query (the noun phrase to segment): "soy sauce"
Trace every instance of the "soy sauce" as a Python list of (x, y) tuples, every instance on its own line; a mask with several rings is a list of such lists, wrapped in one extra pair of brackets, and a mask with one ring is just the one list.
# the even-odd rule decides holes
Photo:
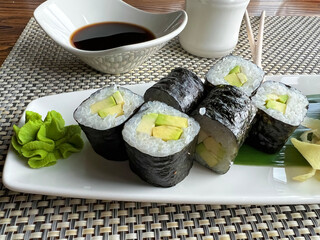
[(75, 31), (71, 36), (71, 42), (73, 46), (79, 49), (93, 51), (105, 50), (122, 46), (127, 45), (139, 43), (155, 39), (155, 35), (149, 30), (141, 26), (127, 23), (119, 22), (103, 22), (101, 23), (93, 24), (85, 26)]

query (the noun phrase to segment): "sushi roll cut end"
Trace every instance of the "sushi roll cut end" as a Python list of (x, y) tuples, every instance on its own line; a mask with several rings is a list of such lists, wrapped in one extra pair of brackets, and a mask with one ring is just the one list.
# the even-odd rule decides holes
[(230, 56), (225, 57), (218, 62), (210, 69), (206, 75), (206, 84), (207, 88), (211, 89), (215, 86), (221, 85), (231, 85), (239, 88), (245, 93), (249, 96), (253, 95), (262, 82), (264, 77), (264, 73), (263, 70), (253, 63), (238, 56), (234, 56), (230, 55)]
[(175, 185), (184, 179), (188, 174), (193, 162), (193, 158), (197, 136), (200, 128), (198, 123), (187, 115), (161, 102), (153, 101), (143, 105), (139, 112), (126, 123), (122, 133), (126, 144), (126, 149), (128, 153), (130, 166), (133, 171), (143, 180), (156, 186), (165, 187), (170, 187)]
[(258, 111), (248, 137), (247, 142), (254, 147), (267, 153), (274, 153), (279, 152), (290, 136), (303, 120), (306, 115), (308, 107), (308, 100), (302, 93), (292, 87), (291, 87), (280, 82), (270, 81), (265, 81), (252, 98), (253, 102), (257, 106)]
[(95, 92), (87, 99), (81, 103), (74, 113), (74, 117), (86, 135), (91, 145), (96, 153), (109, 160), (127, 160), (128, 158), (125, 151), (124, 142), (121, 134), (124, 123), (133, 115), (143, 102), (143, 98), (136, 94), (125, 88), (114, 86), (110, 86), (101, 89)]

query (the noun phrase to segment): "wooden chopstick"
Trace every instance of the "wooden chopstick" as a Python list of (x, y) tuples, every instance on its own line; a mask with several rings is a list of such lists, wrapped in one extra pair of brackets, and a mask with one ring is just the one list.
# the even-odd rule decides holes
[(263, 34), (264, 30), (265, 12), (266, 11), (262, 11), (260, 18), (259, 29), (257, 40), (257, 42), (255, 42), (249, 17), (247, 10), (246, 10), (245, 14), (245, 18), (246, 26), (249, 42), (253, 60), (253, 62), (261, 68), (262, 68), (261, 60), (262, 56)]
[(254, 63), (255, 61), (255, 43), (254, 36), (253, 34), (251, 25), (250, 20), (247, 9), (245, 12), (245, 18), (246, 28), (248, 36), (248, 38), (250, 46), (252, 56), (253, 60)]
[(261, 68), (262, 68), (261, 62), (262, 54), (263, 36), (264, 29), (265, 11), (262, 11), (262, 13), (260, 17), (259, 31), (258, 33), (257, 44), (255, 50), (255, 58), (254, 58), (257, 65), (258, 66)]

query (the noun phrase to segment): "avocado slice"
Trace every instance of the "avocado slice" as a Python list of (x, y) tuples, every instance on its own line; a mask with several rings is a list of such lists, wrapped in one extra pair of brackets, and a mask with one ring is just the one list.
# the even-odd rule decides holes
[(289, 97), (287, 94), (283, 95), (272, 94), (268, 94), (267, 97), (267, 101), (270, 100), (274, 100), (282, 103), (286, 103)]
[(115, 91), (117, 92), (113, 93), (113, 95), (112, 95), (116, 102), (116, 104), (124, 104), (124, 100), (121, 93), (119, 91)]
[(275, 94), (268, 94), (267, 96), (267, 100), (278, 100), (279, 98), (279, 96)]
[(288, 95), (280, 95), (279, 98), (279, 102), (286, 104), (289, 97)]
[(247, 76), (243, 73), (237, 73), (237, 76), (241, 83), (241, 86), (246, 82), (248, 81)]
[(159, 114), (156, 120), (155, 125), (158, 126), (164, 126), (162, 125), (172, 126), (180, 128), (184, 128), (188, 127), (188, 119), (183, 117), (174, 116), (162, 114)]
[(229, 83), (229, 84), (233, 86), (240, 87), (246, 82), (248, 81), (247, 76), (241, 71), (241, 67), (237, 65), (232, 69), (229, 71), (228, 75), (223, 78)]
[(204, 144), (205, 143), (201, 143), (196, 146), (196, 153), (207, 163), (209, 167), (214, 167), (219, 162), (217, 156), (213, 153), (212, 152), (207, 150)]
[(181, 128), (172, 126), (157, 126), (152, 129), (152, 136), (157, 137), (155, 138), (160, 138), (165, 141), (172, 140), (178, 140), (180, 137), (183, 131)]
[(149, 135), (150, 137), (152, 134), (152, 130), (155, 126), (155, 122), (158, 116), (159, 115), (155, 113), (151, 113), (149, 114), (145, 114), (142, 118), (136, 130), (138, 132), (145, 133)]
[(277, 110), (283, 113), (284, 114), (286, 110), (286, 104), (289, 97), (287, 94), (283, 95), (272, 94), (268, 94), (265, 106), (269, 109), (269, 108)]
[(221, 143), (217, 142), (213, 137), (207, 137), (203, 142), (203, 143), (207, 150), (211, 152), (217, 156), (218, 158), (222, 158), (224, 154), (225, 151), (224, 150), (222, 147)]
[(266, 108), (269, 109), (271, 108), (272, 109), (282, 112), (284, 115), (286, 108), (286, 104), (279, 102), (275, 100), (267, 100), (266, 104)]
[(116, 117), (120, 116), (124, 114), (123, 111), (122, 104), (120, 104), (110, 107), (102, 109), (98, 111), (98, 115), (102, 118), (104, 118), (109, 115), (112, 115), (117, 114)]
[(107, 108), (112, 107), (116, 105), (116, 103), (115, 99), (111, 96), (95, 103), (90, 106), (91, 112), (92, 114), (96, 113), (100, 110)]
[(276, 100), (277, 102), (286, 103), (287, 103), (288, 99), (289, 99), (289, 95), (288, 94), (280, 95), (274, 94), (272, 93), (267, 95), (267, 100)]
[(234, 67), (234, 68), (230, 70), (228, 74), (236, 73), (236, 74), (241, 72), (241, 67), (237, 65), (237, 66)]
[(229, 83), (229, 84), (233, 86), (240, 87), (242, 86), (242, 84), (236, 73), (233, 73), (229, 74), (223, 78)]

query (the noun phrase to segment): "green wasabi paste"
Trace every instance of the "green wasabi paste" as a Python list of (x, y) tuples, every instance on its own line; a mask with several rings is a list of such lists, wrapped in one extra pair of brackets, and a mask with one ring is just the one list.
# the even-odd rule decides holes
[(51, 166), (56, 164), (57, 160), (68, 158), (73, 153), (80, 152), (84, 144), (81, 135), (81, 128), (77, 125), (65, 126), (65, 122), (60, 113), (53, 111), (48, 112), (44, 120), (42, 120), (42, 116), (36, 112), (26, 111), (26, 117), (25, 115), (26, 123), (20, 128), (14, 124), (13, 129), (15, 134), (12, 138), (12, 146), (20, 156), (28, 159), (28, 165), (32, 168), (38, 168)]

